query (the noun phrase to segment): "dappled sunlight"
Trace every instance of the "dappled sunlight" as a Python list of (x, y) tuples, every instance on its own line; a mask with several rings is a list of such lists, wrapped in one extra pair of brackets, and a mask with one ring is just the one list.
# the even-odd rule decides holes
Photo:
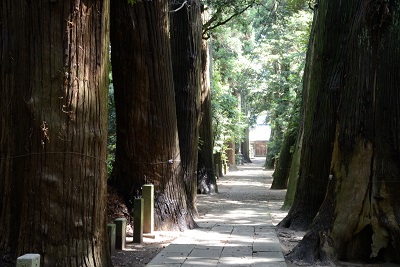
[(285, 190), (269, 190), (272, 181), (271, 172), (264, 171), (262, 167), (255, 164), (249, 164), (244, 166), (239, 166), (239, 171), (231, 172), (217, 180), (219, 194), (198, 195), (197, 199), (198, 203), (199, 217), (195, 220), (199, 227), (195, 229), (186, 231), (152, 261), (150, 266), (223, 266), (286, 266), (274, 226), (277, 220), (283, 217), (284, 211), (276, 212), (281, 207)]
[(261, 182), (256, 182), (249, 179), (248, 180), (244, 179), (238, 180), (231, 181), (233, 180), (225, 181), (224, 182), (223, 178), (217, 183), (221, 185), (238, 186), (244, 186), (249, 187), (247, 186), (256, 187), (267, 188), (266, 184)]
[(273, 266), (287, 266), (284, 261), (279, 247), (273, 247), (274, 242), (270, 242), (271, 247), (270, 251), (254, 251), (254, 242), (248, 240), (248, 242), (243, 242), (241, 245), (225, 243), (211, 245), (202, 243), (195, 246), (190, 243), (172, 244), (162, 251), (154, 260), (156, 262), (161, 265), (169, 265), (182, 264), (182, 266), (218, 266), (218, 264), (222, 265), (237, 266), (258, 266), (252, 264), (263, 263), (273, 263)]

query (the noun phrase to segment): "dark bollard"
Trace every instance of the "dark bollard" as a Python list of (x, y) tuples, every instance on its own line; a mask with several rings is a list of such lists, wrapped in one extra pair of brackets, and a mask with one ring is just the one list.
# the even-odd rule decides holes
[(145, 233), (152, 234), (154, 230), (154, 185), (150, 184), (147, 184), (142, 186), (142, 195), (144, 202), (144, 210), (143, 215), (144, 213), (143, 222), (143, 232)]
[(116, 225), (114, 224), (109, 224), (107, 225), (108, 235), (109, 247), (110, 255), (113, 255), (115, 253), (116, 243)]
[(142, 243), (143, 241), (143, 227), (144, 207), (144, 203), (143, 199), (139, 198), (141, 199), (135, 199), (134, 202), (134, 227), (133, 242), (136, 243)]
[(114, 221), (114, 222), (116, 226), (116, 240), (115, 245), (116, 249), (120, 249), (121, 250), (125, 248), (126, 238), (126, 218), (119, 218)]

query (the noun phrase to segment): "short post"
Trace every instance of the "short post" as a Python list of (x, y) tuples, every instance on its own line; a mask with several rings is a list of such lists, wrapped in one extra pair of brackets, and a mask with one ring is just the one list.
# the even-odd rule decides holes
[(126, 238), (126, 218), (118, 218), (117, 220), (116, 218), (114, 222), (116, 226), (116, 240), (115, 245), (116, 249), (121, 249), (121, 250), (125, 248)]
[(115, 253), (116, 243), (116, 224), (109, 224), (107, 225), (108, 235), (108, 239), (110, 255), (113, 255)]
[(17, 258), (16, 267), (40, 267), (40, 254), (26, 254)]
[(143, 228), (143, 232), (146, 233), (152, 234), (154, 230), (154, 185), (150, 184), (147, 184), (142, 186), (142, 196), (144, 200), (144, 209)]
[(140, 198), (134, 200), (134, 227), (133, 242), (136, 243), (142, 243), (143, 241), (143, 226), (144, 206), (144, 202), (142, 198)]

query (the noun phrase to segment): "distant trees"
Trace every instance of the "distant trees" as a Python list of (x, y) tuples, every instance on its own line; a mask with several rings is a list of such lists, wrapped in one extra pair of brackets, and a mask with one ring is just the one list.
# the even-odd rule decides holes
[[(248, 148), (245, 129), (255, 123), (256, 116), (264, 111), (268, 111), (267, 119), (272, 129), (272, 134), (268, 147), (268, 155), (267, 159), (268, 167), (273, 168), (280, 157), (284, 136), (291, 136), (291, 142), (286, 142), (285, 151), (281, 154), (290, 160), (293, 152), (293, 147), (297, 132), (300, 113), (299, 109), (301, 97), (301, 83), (302, 75), (311, 19), (311, 12), (305, 4), (298, 6), (288, 2), (266, 1), (255, 8), (246, 10), (234, 23), (227, 23), (224, 27), (215, 29), (212, 33), (213, 51), (213, 83), (216, 142), (216, 148), (226, 149), (226, 140), (230, 138), (237, 143), (236, 149), (241, 142), (242, 153), (246, 158)], [(284, 172), (278, 175), (283, 177), (283, 188), (286, 184), (287, 176)], [(241, 111), (233, 106), (238, 104), (239, 95), (241, 100)], [(288, 166), (278, 166), (281, 170), (285, 169), (287, 174)], [(285, 160), (282, 164), (291, 164)], [(239, 152), (238, 148), (235, 152)]]
[(109, 6), (108, 1), (95, 0), (83, 2), (79, 1), (19, 1), (9, 0), (0, 4), (0, 138), (0, 266), (14, 266), (16, 257), (26, 253), (41, 253), (43, 266), (109, 266), (109, 254), (107, 250), (106, 215), (106, 162), (108, 59), (108, 34)]

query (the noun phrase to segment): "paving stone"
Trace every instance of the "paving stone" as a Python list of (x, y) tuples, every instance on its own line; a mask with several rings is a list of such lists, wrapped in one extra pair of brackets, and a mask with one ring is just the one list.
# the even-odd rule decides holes
[(221, 232), (211, 231), (209, 232), (208, 232), (207, 236), (203, 234), (202, 238), (206, 238), (206, 237), (210, 238), (214, 240), (221, 239), (225, 239), (229, 238), (230, 234), (230, 232)]
[(224, 247), (223, 251), (222, 249), (221, 257), (228, 255), (232, 255), (236, 257), (236, 256), (240, 257), (245, 256), (252, 256), (253, 252), (253, 250), (251, 246), (233, 246), (231, 247)]
[(235, 239), (231, 239), (227, 242), (226, 246), (234, 247), (239, 246), (252, 246), (254, 241), (253, 239), (245, 239), (239, 240)]
[(216, 226), (212, 227), (211, 231), (221, 233), (231, 233), (234, 227), (232, 226), (218, 225), (214, 225)]
[(269, 263), (276, 262), (285, 262), (282, 252), (255, 252), (257, 253), (253, 253), (253, 258), (254, 262), (265, 262)]
[(214, 249), (212, 248), (196, 248), (192, 250), (188, 257), (188, 259), (195, 258), (200, 258), (217, 259), (219, 258), (223, 249), (222, 247)]
[(210, 229), (215, 226), (215, 222), (211, 222), (205, 221), (207, 222), (199, 222), (197, 223), (199, 227), (199, 228), (204, 229)]
[(241, 232), (248, 233), (254, 233), (255, 229), (255, 227), (253, 226), (235, 226), (233, 229), (232, 234), (235, 233), (243, 233)]
[(241, 233), (239, 234), (231, 234), (229, 237), (230, 241), (231, 240), (246, 241), (254, 239), (254, 233)]
[(288, 265), (284, 262), (270, 262), (272, 263), (264, 262), (255, 262), (251, 264), (251, 267), (285, 267)]
[(275, 226), (273, 226), (272, 224), (270, 225), (259, 226), (255, 227), (255, 233), (276, 233)]
[(193, 244), (171, 244), (162, 250), (164, 251), (162, 252), (176, 252), (189, 254), (194, 248), (196, 246)]
[(191, 244), (193, 242), (193, 238), (189, 237), (180, 237), (176, 239), (171, 242), (171, 244), (177, 244), (184, 245)]
[[(279, 209), (282, 201), (269, 201), (265, 196), (272, 180), (271, 178), (263, 179), (259, 178), (271, 172), (263, 172), (262, 167), (255, 169), (249, 165), (250, 175), (243, 172), (232, 172), (218, 180), (220, 185), (218, 197), (199, 195), (198, 200), (199, 206), (208, 207), (208, 214), (203, 215), (201, 219), (196, 221), (200, 228), (186, 231), (175, 240), (149, 263), (148, 267), (155, 267), (162, 266), (173, 267), (177, 266), (184, 267), (273, 267), (286, 266), (280, 244), (276, 234), (275, 225), (280, 217), (286, 213), (272, 213), (271, 209)], [(265, 184), (266, 180), (270, 184)]]
[[(236, 264), (232, 263), (234, 264), (218, 263), (217, 267), (248, 267), (252, 265), (246, 264)], [(196, 266), (199, 267), (201, 266)]]
[(254, 235), (254, 228), (253, 231), (249, 230), (239, 230), (233, 229), (232, 233), (231, 234), (232, 236), (241, 237), (253, 237)]
[[(157, 264), (150, 262), (150, 263), (145, 266), (148, 267), (166, 267), (166, 265), (164, 264)], [(168, 267), (179, 267), (183, 265), (179, 263), (177, 264), (168, 264)]]
[(217, 266), (224, 265), (228, 265), (241, 266), (241, 265), (246, 266), (250, 266), (253, 260), (251, 256), (225, 256), (221, 255), (221, 256), (218, 263), (219, 265)]
[(150, 263), (153, 264), (183, 264), (183, 263), (186, 259), (188, 254), (187, 253), (175, 252), (165, 252), (163, 251), (157, 255)]
[(180, 266), (185, 267), (214, 267), (218, 266), (218, 259), (210, 259), (199, 258), (195, 259), (188, 259)]
[(277, 241), (273, 242), (266, 242), (258, 241), (253, 243), (253, 252), (282, 252), (282, 250), (278, 239)]
[(195, 242), (197, 247), (198, 246), (213, 248), (222, 248), (228, 244), (229, 243), (225, 240), (215, 240), (211, 241), (207, 241), (199, 242)]
[(276, 232), (274, 231), (272, 232), (255, 232), (254, 237), (255, 238), (276, 238), (277, 236)]

